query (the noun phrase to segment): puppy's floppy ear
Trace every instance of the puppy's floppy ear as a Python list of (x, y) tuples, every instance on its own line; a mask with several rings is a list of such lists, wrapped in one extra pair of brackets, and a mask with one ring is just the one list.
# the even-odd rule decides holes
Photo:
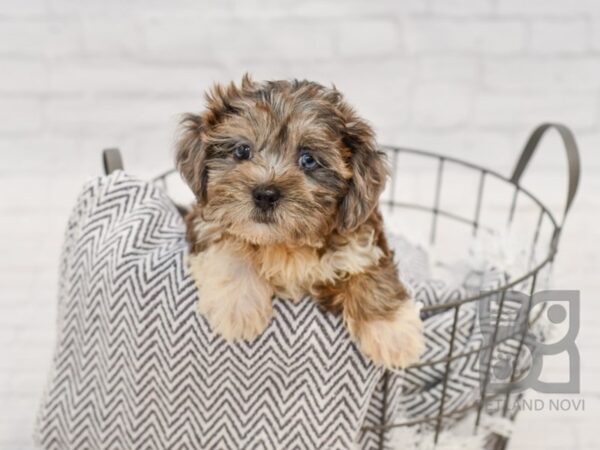
[(351, 231), (366, 221), (377, 205), (379, 197), (384, 188), (388, 171), (387, 162), (383, 153), (377, 150), (374, 133), (370, 126), (363, 120), (357, 117), (351, 109), (345, 106), (345, 124), (342, 134), (342, 142), (350, 153), (349, 165), (353, 175), (348, 182), (348, 190), (339, 207), (337, 220), (339, 230), (344, 231)]
[(176, 148), (176, 164), (177, 168), (201, 204), (206, 201), (206, 185), (208, 178), (208, 171), (206, 165), (206, 152), (203, 147), (202, 136), (205, 127), (202, 116), (193, 114), (186, 114), (181, 121), (181, 132)]
[(245, 74), (242, 79), (241, 88), (236, 86), (233, 82), (227, 85), (215, 84), (206, 94), (206, 109), (201, 115), (189, 114), (185, 115), (181, 122), (180, 134), (176, 149), (176, 165), (181, 174), (192, 190), (201, 204), (206, 203), (206, 186), (209, 174), (207, 163), (207, 145), (203, 142), (210, 131), (228, 115), (237, 113), (243, 92), (250, 92), (256, 87), (249, 74)]

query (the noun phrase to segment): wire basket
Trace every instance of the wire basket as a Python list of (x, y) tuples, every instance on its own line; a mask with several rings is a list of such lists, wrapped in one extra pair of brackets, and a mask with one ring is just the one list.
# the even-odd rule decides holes
[[(578, 189), (580, 172), (579, 152), (572, 132), (565, 125), (548, 123), (538, 126), (528, 139), (511, 175), (507, 177), (495, 171), (461, 160), (425, 151), (396, 147), (385, 147), (391, 156), (392, 176), (390, 187), (380, 202), (391, 216), (420, 215), (420, 224), (433, 248), (441, 242), (449, 242), (454, 249), (466, 248), (466, 242), (487, 235), (487, 242), (502, 239), (501, 245), (516, 244), (505, 240), (521, 237), (515, 248), (523, 262), (511, 278), (493, 288), (450, 302), (423, 308), (423, 314), (437, 314), (452, 311), (453, 317), (448, 353), (444, 357), (421, 362), (418, 367), (423, 368), (445, 363), (441, 400), (437, 414), (408, 421), (392, 423), (386, 420), (387, 394), (389, 387), (385, 387), (381, 425), (370, 428), (380, 433), (379, 446), (384, 447), (385, 433), (394, 428), (428, 424), (434, 429), (433, 440), (436, 445), (446, 420), (475, 411), (475, 433), (479, 427), (483, 409), (492, 400), (502, 403), (501, 416), (514, 420), (516, 412), (509, 409), (509, 400), (520, 395), (519, 375), (517, 367), (529, 329), (541, 315), (542, 310), (532, 310), (532, 298), (537, 289), (544, 289), (549, 278), (551, 266), (556, 255), (563, 224)], [(521, 186), (521, 179), (541, 139), (550, 128), (556, 130), (562, 139), (567, 157), (568, 170), (567, 197), (562, 216), (559, 221), (544, 203), (533, 193)], [(507, 320), (507, 312), (502, 309), (509, 292), (514, 290), (527, 293), (526, 318), (510, 337), (518, 343), (513, 352), (509, 383), (499, 392), (490, 388), (492, 357), (495, 347), (500, 344), (498, 336), (499, 325)], [(482, 352), (488, 353), (481, 368), (482, 376), (479, 399), (459, 409), (448, 408), (445, 402), (451, 363)], [(460, 309), (472, 302), (498, 305), (489, 343), (467, 352), (456, 352), (455, 339)], [(429, 179), (434, 188), (416, 201), (403, 193), (398, 184), (413, 166), (405, 166), (406, 159), (412, 159), (415, 167), (425, 162), (434, 174)], [(508, 439), (495, 434), (488, 442), (488, 448), (505, 449)], [(445, 194), (453, 190), (457, 193), (454, 201), (444, 201)], [(447, 173), (453, 171), (460, 183), (453, 184)], [(411, 184), (420, 176), (418, 171), (408, 178)], [(465, 188), (465, 178), (471, 178), (471, 188)], [(503, 197), (508, 201), (498, 203), (498, 197)], [(486, 209), (493, 197), (495, 204)], [(387, 384), (390, 372), (383, 376)], [(496, 195), (488, 195), (489, 190), (494, 190)]]
[[(470, 357), (475, 353), (487, 352), (490, 356), (500, 342), (497, 338), (499, 325), (503, 320), (503, 305), (508, 293), (515, 289), (528, 293), (529, 300), (543, 282), (542, 277), (547, 276), (557, 252), (562, 226), (578, 189), (580, 170), (579, 154), (573, 134), (565, 125), (548, 123), (537, 127), (530, 136), (510, 176), (505, 176), (493, 170), (461, 160), (426, 151), (390, 146), (382, 147), (388, 153), (392, 169), (392, 178), (380, 201), (387, 225), (402, 227), (409, 223), (423, 234), (431, 246), (446, 254), (467, 248), (469, 241), (486, 239), (490, 243), (510, 236), (513, 230), (523, 230), (511, 235), (520, 237), (518, 246), (523, 264), (504, 282), (489, 290), (441, 304), (425, 307), (422, 311), (425, 316), (452, 311), (453, 320), (447, 354), (440, 358), (422, 361), (416, 367), (445, 366), (440, 404), (436, 414), (396, 423), (390, 417), (388, 398), (390, 371), (384, 372), (384, 389), (380, 424), (364, 429), (379, 434), (379, 448), (384, 448), (387, 432), (394, 428), (413, 426), (421, 424), (431, 427), (435, 444), (449, 419), (470, 411), (475, 411), (475, 431), (479, 426), (482, 413), (490, 400), (503, 400), (502, 416), (513, 420), (515, 416), (508, 408), (509, 400), (517, 391), (519, 375), (517, 365), (530, 326), (540, 314), (532, 309), (530, 300), (527, 306), (527, 319), (512, 337), (517, 341), (508, 387), (499, 392), (490, 388), (491, 356), (481, 366), (482, 379), (477, 400), (458, 409), (446, 405), (446, 392), (453, 362)], [(568, 167), (568, 182), (567, 197), (562, 217), (558, 221), (548, 207), (533, 193), (521, 186), (521, 179), (542, 137), (550, 129), (556, 130), (562, 139), (566, 152)], [(455, 340), (460, 309), (471, 303), (493, 301), (499, 304), (490, 342), (467, 352), (456, 351)], [(103, 152), (105, 173), (124, 168), (118, 149), (108, 149)], [(153, 179), (169, 191), (171, 182), (179, 182), (174, 170), (168, 170)], [(506, 448), (507, 438), (492, 435), (488, 447), (496, 449)], [(444, 243), (456, 248), (444, 249)], [(471, 188), (467, 188), (467, 180), (471, 180)], [(178, 206), (181, 212), (185, 213), (185, 208)]]

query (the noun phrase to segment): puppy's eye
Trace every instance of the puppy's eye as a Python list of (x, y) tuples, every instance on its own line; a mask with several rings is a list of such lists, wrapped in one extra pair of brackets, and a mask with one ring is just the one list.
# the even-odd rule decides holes
[(235, 159), (240, 160), (246, 160), (250, 158), (251, 154), (251, 150), (249, 145), (245, 144), (241, 144), (235, 147), (233, 152)]
[(301, 152), (298, 163), (301, 168), (305, 170), (311, 170), (315, 169), (318, 165), (318, 164), (317, 160), (307, 151), (305, 150)]

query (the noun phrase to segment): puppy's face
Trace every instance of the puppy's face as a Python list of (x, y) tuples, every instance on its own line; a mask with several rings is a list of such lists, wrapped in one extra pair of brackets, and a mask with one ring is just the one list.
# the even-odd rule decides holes
[(207, 110), (199, 115), (187, 115), (183, 122), (183, 131), (177, 150), (177, 166), (202, 205), (203, 219), (220, 223), (229, 233), (256, 244), (282, 243), (320, 246), (332, 231), (350, 232), (366, 220), (374, 208), (385, 181), (386, 169), (381, 155), (376, 149), (372, 130), (344, 101), (338, 91), (305, 81), (280, 81), (256, 83), (244, 76), (241, 86), (215, 86), (207, 97)]

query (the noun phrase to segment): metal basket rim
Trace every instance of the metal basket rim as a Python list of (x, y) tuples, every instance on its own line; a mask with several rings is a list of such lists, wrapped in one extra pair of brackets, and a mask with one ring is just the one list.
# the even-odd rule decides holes
[[(520, 192), (533, 201), (539, 207), (541, 212), (549, 218), (553, 227), (553, 237), (551, 246), (547, 255), (544, 259), (525, 273), (520, 275), (516, 278), (501, 285), (494, 289), (485, 291), (478, 294), (465, 297), (455, 301), (442, 304), (434, 305), (422, 308), (422, 312), (438, 312), (451, 309), (457, 306), (467, 303), (483, 299), (489, 296), (500, 293), (521, 283), (539, 271), (552, 262), (557, 252), (557, 247), (556, 243), (560, 232), (560, 227), (551, 211), (544, 205), (540, 199), (529, 190), (525, 188), (520, 184), (515, 182), (508, 177), (494, 170), (458, 158), (445, 155), (440, 153), (407, 147), (388, 145), (381, 145), (380, 148), (398, 153), (405, 152), (446, 161), (476, 170), (480, 172), (494, 177), (515, 187), (516, 191)], [(408, 205), (402, 205), (392, 202), (391, 205), (405, 207)], [(433, 209), (422, 208), (426, 210), (433, 212)], [(450, 215), (451, 219), (458, 220), (455, 218)]]

